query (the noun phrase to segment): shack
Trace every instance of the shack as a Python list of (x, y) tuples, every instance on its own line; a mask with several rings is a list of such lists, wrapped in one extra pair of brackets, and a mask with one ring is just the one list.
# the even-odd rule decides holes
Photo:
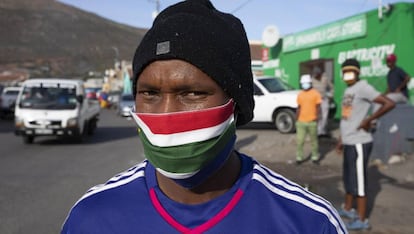
[[(280, 39), (274, 47), (263, 47), (263, 71), (265, 75), (277, 76), (292, 86), (299, 88), (299, 78), (302, 74), (311, 73), (312, 69), (316, 66), (323, 70), (327, 76), (331, 78), (334, 85), (334, 100), (338, 107), (346, 85), (341, 79), (341, 73), (340, 69), (342, 62), (349, 58), (355, 58), (361, 62), (361, 78), (366, 80), (382, 93), (386, 88), (386, 75), (388, 71), (385, 61), (386, 56), (392, 52), (398, 56), (397, 65), (403, 68), (410, 76), (414, 77), (414, 3), (406, 3), (400, 2), (363, 13), (303, 31), (287, 35)], [(411, 103), (414, 103), (414, 93), (411, 87), (410, 94)], [(340, 112), (339, 107), (335, 116), (339, 118)]]

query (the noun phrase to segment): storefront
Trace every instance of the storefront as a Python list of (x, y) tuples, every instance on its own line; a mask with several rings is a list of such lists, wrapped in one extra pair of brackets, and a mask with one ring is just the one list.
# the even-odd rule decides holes
[[(403, 68), (412, 78), (414, 75), (414, 3), (398, 3), (385, 8), (381, 12), (377, 9), (361, 14), (356, 15), (304, 31), (284, 36), (274, 47), (263, 48), (264, 59), (263, 66), (264, 75), (276, 75), (294, 87), (299, 87), (299, 78), (301, 74), (311, 73), (313, 67), (317, 66), (324, 71), (327, 76), (331, 78), (334, 84), (334, 98), (336, 103), (339, 103), (346, 85), (342, 82), (340, 68), (343, 61), (348, 58), (355, 58), (361, 62), (361, 79), (365, 79), (377, 89), (382, 92), (386, 89), (386, 75), (388, 71), (385, 61), (386, 54), (394, 53), (398, 56), (397, 65)], [(414, 98), (413, 90), (410, 90), (411, 98)], [(340, 109), (335, 115), (339, 116)]]

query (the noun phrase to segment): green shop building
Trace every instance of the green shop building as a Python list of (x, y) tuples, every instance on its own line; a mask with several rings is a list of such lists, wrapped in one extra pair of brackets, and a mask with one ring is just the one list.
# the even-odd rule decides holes
[[(392, 52), (398, 56), (397, 65), (403, 68), (410, 76), (414, 78), (414, 3), (397, 3), (391, 5), (356, 15), (317, 27), (284, 36), (272, 47), (263, 47), (263, 75), (277, 76), (295, 88), (299, 88), (299, 79), (302, 74), (311, 73), (312, 69), (317, 66), (324, 71), (327, 76), (331, 78), (334, 85), (334, 103), (339, 104), (346, 85), (341, 79), (340, 65), (348, 58), (356, 58), (361, 64), (360, 78), (366, 80), (382, 93), (386, 88), (386, 75), (388, 71), (385, 61), (386, 56)], [(413, 78), (409, 84), (410, 100), (414, 104)], [(340, 113), (340, 108), (337, 109), (336, 118)]]

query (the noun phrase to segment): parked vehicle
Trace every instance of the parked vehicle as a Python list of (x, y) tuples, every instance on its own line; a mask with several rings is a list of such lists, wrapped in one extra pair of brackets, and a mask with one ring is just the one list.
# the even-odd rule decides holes
[(122, 94), (117, 108), (117, 114), (125, 117), (130, 116), (130, 111), (134, 108), (135, 104), (135, 102), (134, 98), (132, 94)]
[(278, 78), (276, 77), (254, 77), (254, 98), (255, 102), (254, 115), (252, 122), (266, 122), (273, 123), (280, 133), (291, 133), (295, 131), (296, 114), (297, 104), (296, 100), (299, 90), (295, 90)]
[(23, 137), (24, 143), (33, 143), (34, 138), (38, 136), (48, 136), (46, 135), (72, 137), (82, 141), (87, 134), (92, 135), (96, 128), (100, 110), (98, 101), (85, 98), (85, 92), (82, 80), (60, 79), (32, 79), (24, 82), (21, 90), (18, 96), (15, 109), (15, 134)]
[(108, 93), (108, 97), (109, 107), (116, 110), (117, 108), (118, 110), (118, 106), (122, 95), (122, 92), (120, 91), (112, 91)]
[(91, 99), (93, 99), (98, 100), (99, 95), (101, 91), (101, 88), (85, 88), (86, 98)]
[(19, 92), (21, 88), (19, 87), (4, 87), (1, 93), (0, 100), (0, 116), (3, 117), (13, 114), (15, 109), (15, 103)]

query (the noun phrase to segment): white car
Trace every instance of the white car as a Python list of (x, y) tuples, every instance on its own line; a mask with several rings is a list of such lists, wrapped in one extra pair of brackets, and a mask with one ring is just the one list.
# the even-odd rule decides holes
[(134, 109), (135, 104), (135, 100), (133, 95), (131, 94), (122, 94), (119, 101), (117, 109), (117, 114), (123, 117), (127, 117), (131, 116), (130, 111)]
[(1, 117), (9, 115), (14, 113), (16, 99), (17, 99), (21, 87), (5, 87), (2, 91), (0, 97), (0, 115)]
[(294, 90), (277, 77), (254, 77), (254, 98), (255, 102), (254, 115), (252, 122), (266, 122), (273, 123), (280, 133), (291, 133), (295, 131), (296, 114), (297, 104), (297, 97), (300, 90)]

